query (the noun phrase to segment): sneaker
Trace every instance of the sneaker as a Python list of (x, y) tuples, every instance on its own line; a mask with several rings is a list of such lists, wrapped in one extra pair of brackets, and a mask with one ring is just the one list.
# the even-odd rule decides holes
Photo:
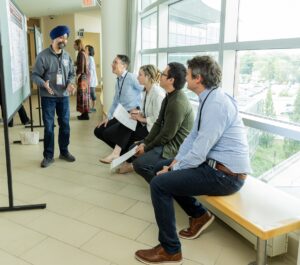
[(186, 239), (194, 239), (200, 236), (201, 233), (213, 222), (215, 217), (211, 213), (207, 211), (207, 212), (199, 217), (195, 218), (190, 217), (189, 220), (190, 225), (188, 228), (184, 229), (179, 232), (179, 237)]
[(60, 154), (59, 158), (64, 160), (68, 162), (74, 162), (76, 160), (75, 157), (68, 152), (69, 153), (64, 154)]
[(42, 160), (41, 165), (42, 166), (40, 167), (45, 168), (51, 165), (54, 161), (54, 159), (52, 158), (46, 158), (46, 157)]
[(169, 265), (182, 264), (182, 256), (181, 252), (175, 253), (176, 254), (171, 254), (167, 253), (161, 245), (159, 245), (151, 249), (142, 250), (138, 250), (135, 254), (135, 258), (139, 261), (145, 264), (167, 264)]

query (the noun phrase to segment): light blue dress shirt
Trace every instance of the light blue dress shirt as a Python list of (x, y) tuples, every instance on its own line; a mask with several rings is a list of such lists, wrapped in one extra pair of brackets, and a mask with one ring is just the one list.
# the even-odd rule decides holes
[(115, 86), (115, 93), (112, 105), (111, 106), (108, 113), (108, 119), (112, 119), (114, 111), (119, 103), (128, 111), (137, 107), (141, 107), (141, 100), (142, 92), (144, 88), (140, 85), (135, 75), (127, 71), (126, 71), (121, 75), (123, 76), (118, 77)]
[(235, 173), (251, 173), (251, 168), (249, 158), (248, 146), (245, 127), (239, 114), (236, 102), (234, 99), (219, 88), (211, 92), (204, 104), (202, 109), (200, 129), (198, 130), (199, 115), (201, 106), (208, 94), (210, 90), (206, 89), (199, 95), (199, 106), (197, 115), (192, 130), (180, 147), (179, 151), (175, 159), (178, 161), (173, 168), (174, 170), (192, 168), (197, 167), (208, 159), (213, 159), (221, 163)]

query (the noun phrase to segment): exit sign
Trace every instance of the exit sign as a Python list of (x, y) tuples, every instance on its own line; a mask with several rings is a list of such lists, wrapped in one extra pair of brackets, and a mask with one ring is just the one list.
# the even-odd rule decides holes
[(82, 7), (91, 7), (96, 6), (96, 0), (82, 0)]

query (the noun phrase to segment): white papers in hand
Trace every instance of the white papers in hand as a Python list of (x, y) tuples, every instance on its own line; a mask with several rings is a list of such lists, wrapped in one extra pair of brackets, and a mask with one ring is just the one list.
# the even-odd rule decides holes
[(111, 166), (110, 169), (112, 170), (123, 163), (124, 162), (136, 154), (136, 152), (137, 146), (136, 146), (130, 150), (126, 153), (116, 159), (115, 159), (111, 162)]
[(114, 112), (113, 117), (115, 118), (121, 123), (125, 126), (132, 130), (133, 131), (135, 131), (137, 125), (137, 121), (132, 119), (131, 120), (131, 116), (121, 104), (119, 103), (117, 107)]

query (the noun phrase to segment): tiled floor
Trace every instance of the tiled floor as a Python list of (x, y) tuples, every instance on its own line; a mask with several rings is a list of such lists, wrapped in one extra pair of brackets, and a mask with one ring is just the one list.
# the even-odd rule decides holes
[[(93, 130), (100, 117), (99, 112), (91, 114), (91, 121), (77, 121), (75, 107), (72, 103), (71, 112), (71, 139), (70, 150), (76, 157), (76, 163), (68, 163), (58, 159), (58, 149), (56, 144), (56, 162), (48, 168), (42, 169), (39, 165), (42, 158), (43, 144), (33, 145), (19, 145), (11, 144), (11, 156), (13, 168), (14, 198), (14, 205), (41, 203), (47, 203), (47, 208), (43, 210), (36, 210), (0, 213), (0, 265), (127, 265), (142, 264), (134, 259), (134, 252), (138, 249), (157, 245), (157, 229), (155, 222), (147, 184), (136, 174), (119, 175), (111, 173), (108, 166), (100, 163), (99, 158), (109, 153), (110, 149), (94, 137)], [(205, 232), (200, 238), (192, 241), (182, 240), (184, 261), (184, 265), (245, 265), (255, 259), (255, 252), (251, 244), (217, 219)], [(8, 205), (7, 198), (6, 173), (3, 139), (3, 126), (0, 125), (0, 146), (1, 150), (0, 169), (0, 206)], [(297, 264), (284, 256), (270, 260), (269, 265), (292, 265)], [(181, 210), (177, 208), (177, 223), (179, 229), (187, 225), (187, 218)], [(18, 139), (19, 132), (24, 130), (23, 126), (15, 126), (10, 131), (10, 141)], [(34, 107), (34, 120), (38, 122), (37, 113)], [(42, 129), (38, 129), (41, 134), (41, 139), (43, 135)], [(15, 124), (19, 123), (16, 117)]]

